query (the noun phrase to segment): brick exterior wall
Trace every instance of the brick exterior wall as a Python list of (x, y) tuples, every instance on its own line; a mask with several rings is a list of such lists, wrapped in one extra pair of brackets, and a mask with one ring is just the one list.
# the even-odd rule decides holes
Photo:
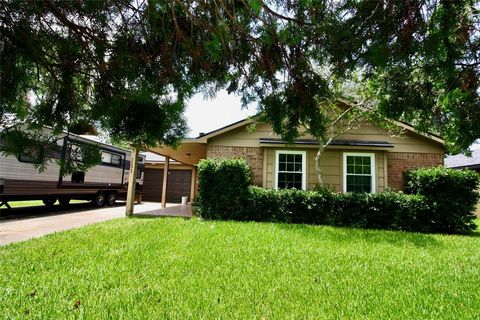
[(222, 157), (231, 159), (234, 158), (243, 158), (251, 169), (252, 173), (252, 183), (258, 186), (262, 186), (263, 182), (263, 156), (264, 158), (263, 148), (251, 147), (243, 147), (221, 146), (208, 146), (207, 151), (207, 158)]
[(438, 153), (415, 153), (393, 152), (386, 152), (388, 168), (388, 186), (396, 190), (403, 190), (405, 185), (404, 176), (404, 172), (412, 169), (424, 167), (430, 167), (443, 165), (444, 159), (444, 154)]

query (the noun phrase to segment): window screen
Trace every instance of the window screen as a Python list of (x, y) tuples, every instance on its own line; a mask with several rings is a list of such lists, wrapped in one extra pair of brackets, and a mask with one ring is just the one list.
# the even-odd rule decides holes
[(373, 192), (372, 184), (373, 178), (372, 159), (373, 157), (369, 155), (346, 155), (346, 192)]
[(278, 162), (277, 185), (278, 188), (288, 189), (292, 188), (301, 189), (303, 188), (303, 174), (304, 176), (303, 167), (304, 155), (300, 153), (278, 153)]

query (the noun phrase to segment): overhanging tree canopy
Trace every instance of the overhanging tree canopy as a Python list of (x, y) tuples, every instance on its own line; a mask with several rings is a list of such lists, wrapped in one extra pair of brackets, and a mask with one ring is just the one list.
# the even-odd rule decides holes
[(182, 114), (186, 99), (199, 90), (210, 93), (222, 87), (241, 95), (245, 103), (257, 100), (261, 117), (272, 123), (274, 130), (290, 142), (294, 140), (302, 124), (316, 137), (326, 134), (328, 119), (319, 101), (331, 101), (339, 96), (355, 99), (370, 108), (377, 107), (385, 116), (409, 121), (422, 130), (432, 130), (445, 136), (451, 152), (465, 150), (480, 134), (480, 111), (478, 93), (479, 56), (478, 1), (358, 1), (202, 0), (111, 0), (78, 2), (45, 0), (41, 1), (3, 1), (0, 5), (0, 110), (3, 123), (22, 122), (28, 127), (51, 126), (58, 132), (85, 121), (98, 125), (114, 136), (138, 145), (175, 144), (185, 134), (186, 126)]

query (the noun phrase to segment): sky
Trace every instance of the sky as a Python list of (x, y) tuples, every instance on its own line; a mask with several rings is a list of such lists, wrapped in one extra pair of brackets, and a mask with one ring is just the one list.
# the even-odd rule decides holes
[(189, 137), (197, 137), (200, 132), (206, 133), (220, 128), (243, 119), (256, 113), (256, 105), (251, 105), (246, 109), (241, 109), (241, 104), (240, 97), (230, 94), (230, 95), (224, 90), (218, 93), (214, 99), (204, 99), (203, 94), (196, 94), (189, 102), (186, 109), (185, 114), (190, 131), (187, 135)]

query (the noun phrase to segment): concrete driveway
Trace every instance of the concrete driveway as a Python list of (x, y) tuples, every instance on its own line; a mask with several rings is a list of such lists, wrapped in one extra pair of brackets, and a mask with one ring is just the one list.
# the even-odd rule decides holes
[[(13, 209), (9, 212), (2, 210), (2, 216), (8, 215), (8, 217), (0, 220), (0, 245), (26, 240), (55, 232), (76, 228), (90, 224), (109, 220), (124, 217), (125, 206), (108, 207), (97, 209), (85, 205), (78, 207), (71, 207), (60, 210), (56, 208), (51, 212), (46, 212), (44, 207), (32, 207), (31, 209), (21, 208)], [(159, 203), (153, 203), (145, 202), (135, 205), (134, 213), (139, 215), (158, 216), (176, 216), (191, 217), (190, 205), (183, 206), (178, 204), (167, 204), (167, 208), (161, 208)], [(25, 211), (30, 211), (35, 214), (29, 216)], [(14, 214), (17, 210), (19, 212), (18, 217)], [(41, 213), (34, 213), (39, 210)]]

